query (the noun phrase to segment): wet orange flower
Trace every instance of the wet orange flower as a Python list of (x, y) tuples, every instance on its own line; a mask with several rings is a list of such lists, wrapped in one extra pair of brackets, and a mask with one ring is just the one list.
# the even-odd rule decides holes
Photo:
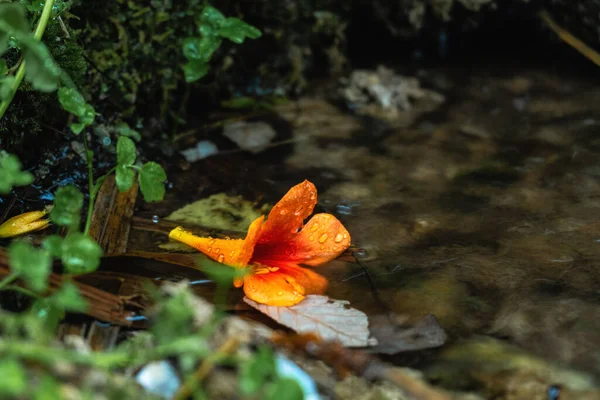
[(272, 209), (266, 221), (262, 216), (253, 221), (249, 228), (245, 239), (218, 239), (197, 237), (178, 226), (170, 232), (169, 237), (193, 247), (220, 263), (239, 268), (250, 267), (251, 273), (233, 283), (237, 287), (244, 286), (244, 291), (247, 297), (259, 303), (276, 306), (289, 306), (299, 303), (309, 294), (323, 294), (327, 286), (327, 279), (309, 269), (300, 267), (299, 264), (314, 267), (336, 258), (350, 245), (351, 237), (340, 221), (331, 214), (316, 214), (304, 225), (303, 221), (311, 215), (317, 202), (317, 190), (311, 182), (306, 180), (292, 188)]

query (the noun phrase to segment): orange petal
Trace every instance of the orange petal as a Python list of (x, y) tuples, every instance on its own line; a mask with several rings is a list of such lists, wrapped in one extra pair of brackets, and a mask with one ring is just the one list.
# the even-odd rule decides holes
[(351, 240), (350, 235), (340, 221), (332, 215), (323, 213), (314, 215), (301, 231), (293, 236), (288, 242), (261, 244), (257, 244), (253, 257), (253, 261), (269, 265), (278, 266), (282, 263), (290, 262), (314, 266), (319, 265), (336, 258), (349, 247)]
[(247, 297), (259, 303), (275, 306), (291, 306), (300, 302), (309, 294), (320, 294), (324, 293), (327, 287), (327, 279), (320, 275), (310, 270), (295, 266), (288, 265), (279, 267), (278, 271), (261, 274), (255, 274), (245, 277), (244, 282), (244, 291)]
[(174, 228), (169, 234), (169, 238), (182, 242), (200, 251), (209, 257), (219, 262), (232, 266), (247, 266), (254, 251), (254, 247), (260, 234), (264, 217), (263, 215), (252, 222), (249, 228), (245, 239), (218, 239), (198, 237), (180, 227)]
[(303, 221), (310, 216), (317, 202), (317, 191), (314, 185), (306, 179), (305, 181), (291, 188), (276, 205), (272, 209), (263, 227), (259, 243), (280, 242), (288, 240), (291, 237), (303, 226)]

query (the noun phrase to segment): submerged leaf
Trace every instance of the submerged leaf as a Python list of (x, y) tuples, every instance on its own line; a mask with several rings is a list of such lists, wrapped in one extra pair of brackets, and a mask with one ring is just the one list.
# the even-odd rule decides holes
[(368, 350), (371, 352), (386, 354), (395, 354), (401, 352), (418, 350), (437, 347), (441, 346), (446, 342), (447, 336), (443, 328), (439, 325), (435, 316), (430, 315), (413, 324), (408, 324), (408, 318), (404, 318), (395, 314), (389, 315), (379, 315), (371, 317), (370, 328), (372, 334), (378, 341), (378, 345)]
[(279, 323), (301, 333), (313, 332), (318, 334), (325, 340), (337, 340), (347, 347), (362, 347), (375, 345), (377, 340), (369, 337), (368, 320), (367, 316), (362, 312), (347, 306), (347, 301), (329, 299), (327, 296), (309, 295), (302, 302), (290, 307), (279, 307), (260, 304), (244, 297), (245, 302), (273, 319)]

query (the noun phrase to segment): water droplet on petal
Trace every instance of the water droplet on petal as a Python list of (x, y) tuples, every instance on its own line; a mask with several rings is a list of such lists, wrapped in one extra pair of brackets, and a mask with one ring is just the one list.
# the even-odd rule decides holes
[(319, 243), (323, 243), (327, 240), (328, 236), (326, 233), (323, 233), (319, 238), (319, 240), (318, 238)]
[(212, 250), (212, 247), (208, 247), (207, 250), (209, 252), (213, 251)]
[(209, 241), (209, 245), (211, 245), (211, 246), (215, 243), (215, 239), (213, 239)]
[(225, 258), (224, 254), (220, 254), (218, 258), (218, 262), (223, 263)]
[(311, 228), (311, 232), (315, 232), (319, 227), (319, 225), (315, 223)]
[(158, 223), (159, 221), (159, 217), (157, 215), (153, 215), (152, 220), (153, 223)]
[(344, 238), (342, 234), (340, 233), (339, 233), (335, 236), (334, 240), (336, 243), (340, 243)]
[(278, 296), (282, 296), (283, 295), (283, 291), (282, 293), (281, 291), (277, 293)]
[(309, 238), (309, 241), (313, 241), (314, 239), (313, 235), (312, 237), (311, 235)]
[(296, 209), (294, 213), (294, 215), (298, 216), (299, 215), (300, 215), (303, 210), (303, 207), (300, 207)]
[(310, 200), (314, 200), (316, 196), (317, 195), (313, 192), (311, 192), (310, 195)]
[(235, 250), (232, 250), (230, 254), (230, 257), (233, 257), (235, 253)]
[(286, 210), (285, 209), (281, 209), (283, 210), (280, 210), (280, 215), (285, 215), (286, 214)]
[(215, 251), (217, 253), (219, 253), (221, 249), (220, 248), (216, 248)]

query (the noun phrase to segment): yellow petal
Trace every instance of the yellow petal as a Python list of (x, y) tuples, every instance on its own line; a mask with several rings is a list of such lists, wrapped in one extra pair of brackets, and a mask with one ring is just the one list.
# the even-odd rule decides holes
[(6, 238), (16, 236), (30, 232), (40, 230), (46, 228), (49, 224), (49, 220), (41, 219), (48, 213), (45, 211), (30, 211), (11, 218), (0, 225), (0, 238)]
[(219, 239), (200, 237), (196, 236), (180, 227), (177, 227), (169, 233), (169, 238), (179, 241), (197, 249), (209, 257), (221, 263), (236, 267), (247, 266), (251, 258), (262, 227), (264, 216), (260, 216), (250, 226), (247, 235), (245, 239)]

